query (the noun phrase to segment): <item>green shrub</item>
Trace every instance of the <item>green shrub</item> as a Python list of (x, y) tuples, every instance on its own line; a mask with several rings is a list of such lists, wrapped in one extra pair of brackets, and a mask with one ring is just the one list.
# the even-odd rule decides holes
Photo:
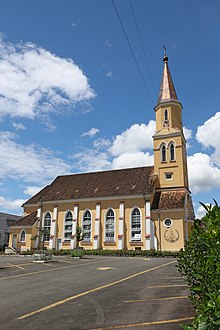
[(186, 244), (185, 251), (181, 251), (178, 260), (178, 267), (180, 272), (186, 279), (190, 287), (190, 298), (195, 309), (196, 316), (193, 322), (192, 326), (182, 325), (182, 328), (186, 330), (194, 329), (203, 330), (215, 330), (220, 329), (220, 208), (216, 202), (214, 206), (207, 206), (202, 204), (206, 210), (206, 216), (201, 220), (197, 220), (193, 228), (190, 233), (190, 239)]
[(33, 251), (31, 250), (28, 250), (20, 252), (20, 255), (25, 255), (23, 256), (28, 255), (32, 255), (33, 253)]
[(70, 251), (70, 256), (74, 258), (82, 258), (84, 255), (84, 250), (82, 249), (75, 249)]
[(85, 254), (87, 255), (91, 255), (110, 256), (120, 256), (139, 257), (178, 257), (179, 255), (179, 251), (166, 251), (146, 250), (127, 250), (123, 249), (125, 250), (84, 250)]
[(62, 249), (58, 250), (52, 250), (52, 254), (56, 256), (59, 255), (70, 255), (71, 251), (70, 249)]
[[(159, 258), (168, 257), (178, 257), (179, 255), (179, 251), (166, 251), (146, 250), (96, 250), (89, 250), (83, 249), (85, 255), (89, 255), (110, 256), (116, 256), (143, 257), (161, 257)], [(52, 254), (55, 255), (71, 255), (72, 251), (76, 251), (67, 249), (63, 250), (62, 249), (58, 251), (52, 250)]]

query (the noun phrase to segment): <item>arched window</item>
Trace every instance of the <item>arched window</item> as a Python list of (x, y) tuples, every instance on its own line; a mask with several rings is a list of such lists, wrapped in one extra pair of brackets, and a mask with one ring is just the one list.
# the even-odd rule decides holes
[(161, 148), (161, 160), (162, 162), (166, 162), (166, 147), (164, 143)]
[(131, 216), (131, 241), (141, 241), (141, 215), (139, 210), (137, 207), (133, 209)]
[(25, 242), (26, 240), (26, 234), (25, 230), (22, 230), (20, 236), (20, 240), (21, 242)]
[(89, 210), (85, 210), (87, 211), (84, 213), (82, 224), (83, 240), (86, 241), (91, 241), (91, 212)]
[(167, 122), (168, 120), (168, 111), (169, 110), (165, 109), (164, 114), (164, 121)]
[(72, 227), (73, 223), (72, 225), (73, 219), (72, 212), (70, 210), (66, 213), (65, 217), (64, 226), (64, 240), (70, 240), (72, 235)]
[(111, 209), (109, 209), (106, 215), (105, 224), (105, 241), (108, 242), (114, 242), (115, 240), (115, 218), (114, 211)]
[(175, 148), (174, 143), (171, 143), (170, 146), (170, 161), (174, 161), (175, 159)]
[(51, 216), (50, 212), (47, 212), (44, 218), (44, 231), (45, 229), (44, 238), (43, 236), (44, 241), (48, 241), (50, 240), (50, 236), (51, 220)]

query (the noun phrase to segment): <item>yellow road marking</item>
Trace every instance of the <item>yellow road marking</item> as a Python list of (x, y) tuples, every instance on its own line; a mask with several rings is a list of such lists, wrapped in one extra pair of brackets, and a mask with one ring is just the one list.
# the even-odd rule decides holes
[(181, 299), (185, 299), (189, 297), (187, 296), (177, 296), (175, 297), (171, 297), (157, 298), (149, 299), (152, 300), (156, 300), (154, 301), (163, 300), (170, 300)]
[(97, 268), (96, 270), (101, 271), (112, 270), (116, 268), (110, 267), (99, 267), (101, 268)]
[(59, 267), (51, 269), (43, 270), (32, 272), (26, 273), (4, 277), (0, 278), (0, 280), (4, 280), (8, 279), (21, 277), (33, 275), (37, 274), (42, 273), (50, 272), (63, 269), (73, 268), (77, 267), (90, 265), (99, 263), (104, 262), (108, 262), (113, 260), (111, 259), (106, 259), (108, 260), (103, 260), (95, 262), (92, 262), (84, 264), (80, 264), (68, 266)]
[(134, 274), (116, 281), (112, 282), (102, 286), (91, 289), (78, 294), (67, 298), (44, 307), (34, 311), (21, 316), (16, 319), (19, 320), (24, 319), (50, 309), (63, 304), (67, 302), (71, 301), (80, 297), (87, 295), (91, 293), (96, 292), (101, 290), (126, 281), (136, 277), (163, 267), (167, 266), (176, 262), (177, 261), (173, 261), (168, 263), (151, 268)]
[(140, 302), (144, 302), (147, 300), (126, 300), (128, 301), (122, 301), (125, 303), (129, 303)]
[(25, 268), (20, 266), (21, 265), (16, 265), (8, 263), (6, 264), (9, 265), (11, 267), (15, 267), (20, 269), (25, 270)]
[(7, 268), (11, 268), (17, 266), (25, 266), (34, 265), (33, 262), (28, 262), (30, 263), (16, 264), (12, 264), (8, 263), (6, 264), (11, 266), (3, 266), (1, 267)]
[(148, 288), (162, 288), (177, 287), (188, 287), (188, 285), (186, 284), (176, 284), (172, 285), (167, 285), (153, 286), (148, 286)]
[(95, 328), (91, 330), (102, 330), (115, 329), (126, 328), (139, 327), (155, 325), (166, 324), (172, 323), (176, 323), (185, 321), (194, 319), (194, 317), (184, 317), (186, 318), (173, 319), (169, 320), (165, 320), (149, 322), (142, 323), (136, 324), (131, 324), (123, 325), (113, 326), (102, 328)]

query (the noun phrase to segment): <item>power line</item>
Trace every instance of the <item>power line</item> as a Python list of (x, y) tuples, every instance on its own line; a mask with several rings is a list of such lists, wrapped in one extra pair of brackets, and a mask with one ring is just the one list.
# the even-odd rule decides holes
[(112, 3), (114, 8), (119, 21), (125, 36), (127, 42), (133, 56), (135, 62), (137, 66), (139, 72), (141, 76), (143, 82), (145, 86), (152, 103), (154, 106), (154, 102), (152, 98), (149, 90), (143, 75), (137, 60), (133, 50), (131, 44), (129, 40), (126, 32), (121, 19), (118, 11), (114, 2), (114, 0), (112, 0)]
[(154, 89), (155, 95), (157, 98), (157, 94), (155, 86), (151, 72), (148, 60), (147, 59), (146, 53), (142, 40), (139, 28), (137, 22), (133, 7), (132, 2), (133, 1), (129, 0), (130, 5), (133, 16), (135, 23), (135, 24), (138, 34), (140, 42), (144, 56), (146, 65), (148, 69), (150, 76), (152, 84)]

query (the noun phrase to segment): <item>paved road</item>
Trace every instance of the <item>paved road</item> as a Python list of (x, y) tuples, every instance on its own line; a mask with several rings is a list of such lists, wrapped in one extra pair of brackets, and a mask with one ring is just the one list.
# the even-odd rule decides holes
[(56, 257), (52, 263), (42, 264), (33, 264), (30, 257), (0, 257), (0, 329), (33, 329), (80, 329), (145, 329), (166, 330), (180, 329), (179, 323), (190, 322), (193, 315), (193, 310), (187, 297), (188, 293), (186, 285), (175, 267), (175, 259), (169, 258), (157, 258), (153, 259), (143, 258), (89, 257), (85, 259), (69, 259), (65, 257)]

